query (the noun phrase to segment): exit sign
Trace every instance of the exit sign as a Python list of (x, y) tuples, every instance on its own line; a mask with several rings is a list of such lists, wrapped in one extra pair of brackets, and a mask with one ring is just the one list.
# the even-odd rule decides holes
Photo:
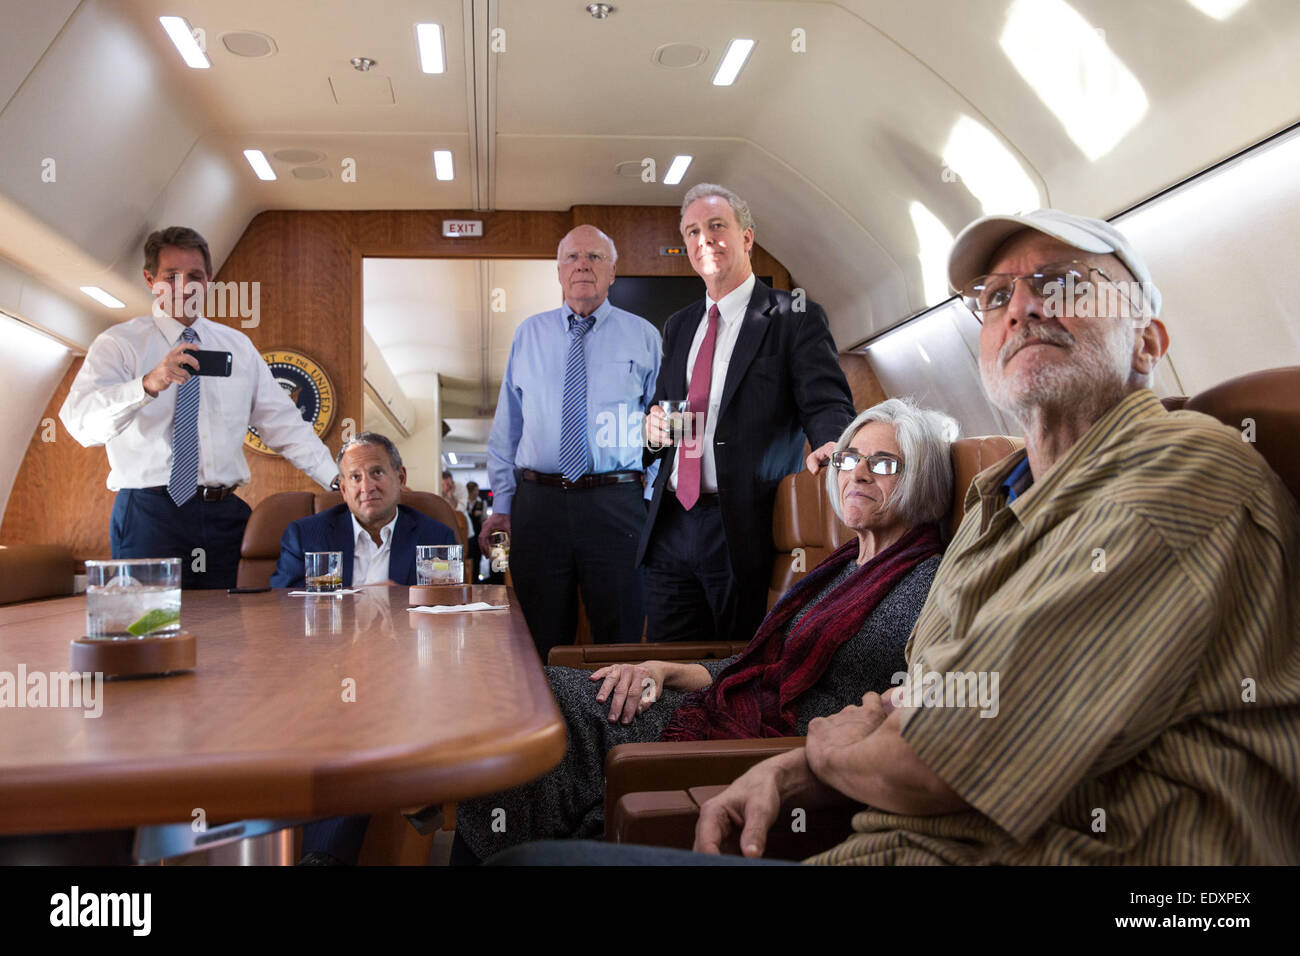
[(479, 220), (444, 220), (442, 224), (442, 235), (448, 238), (483, 237), (483, 222)]

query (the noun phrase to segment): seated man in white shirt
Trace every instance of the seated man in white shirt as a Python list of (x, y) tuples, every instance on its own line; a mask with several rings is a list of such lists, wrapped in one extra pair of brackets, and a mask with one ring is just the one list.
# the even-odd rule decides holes
[[(233, 493), (251, 477), (242, 446), (251, 425), (264, 443), (327, 488), (336, 475), (333, 457), (273, 375), (251, 340), (243, 333), (203, 315), (213, 268), (208, 247), (201, 234), (183, 226), (153, 232), (145, 242), (143, 277), (156, 296), (152, 313), (113, 326), (95, 339), (59, 413), (72, 436), (84, 446), (106, 445), (110, 467), (106, 486), (116, 493), (109, 534), (113, 558), (181, 557), (183, 588), (222, 588), (235, 586), (242, 538), (251, 508)], [(201, 376), (194, 349), (229, 353), (229, 368)]]
[(280, 558), (269, 583), (274, 587), (303, 587), (305, 583), (304, 554), (310, 551), (342, 551), (342, 582), (344, 587), (380, 584), (416, 585), (416, 545), (453, 545), (458, 543), (451, 528), (398, 502), (407, 477), (399, 452), (389, 438), (375, 432), (364, 432), (345, 442), (338, 457), (339, 485), (345, 503), (290, 524), (282, 537)]

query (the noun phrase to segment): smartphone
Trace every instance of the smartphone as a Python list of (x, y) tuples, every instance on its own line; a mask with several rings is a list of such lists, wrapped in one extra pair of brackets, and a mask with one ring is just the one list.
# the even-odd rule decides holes
[(192, 374), (203, 376), (214, 376), (227, 377), (231, 376), (232, 360), (232, 353), (227, 351), (192, 349), (186, 349), (197, 358), (199, 368), (195, 371), (191, 368)]
[(272, 590), (268, 585), (264, 587), (235, 587), (226, 589), (228, 594), (252, 594), (268, 592)]

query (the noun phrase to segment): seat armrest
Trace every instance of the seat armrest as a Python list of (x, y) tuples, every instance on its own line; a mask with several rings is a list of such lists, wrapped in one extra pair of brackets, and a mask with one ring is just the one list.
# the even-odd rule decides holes
[(666, 642), (662, 643), (638, 643), (561, 645), (551, 648), (547, 662), (550, 666), (564, 666), (585, 669), (594, 669), (614, 663), (637, 663), (647, 660), (688, 661), (721, 660), (741, 652), (748, 645), (737, 642)]
[(752, 766), (768, 758), (804, 745), (803, 737), (736, 740), (668, 742), (624, 744), (611, 748), (605, 759), (605, 820), (610, 822), (615, 804), (625, 794), (643, 791), (661, 791), (684, 790), (694, 786), (728, 785)]
[[(682, 790), (628, 793), (619, 799), (606, 823), (606, 839), (613, 842), (658, 846), (690, 850), (694, 844), (695, 831), (701, 807), (706, 801), (727, 789), (721, 785), (692, 787)], [(852, 833), (852, 815), (864, 808), (847, 797), (840, 796), (832, 802), (811, 808), (800, 807), (791, 802), (783, 805), (768, 835), (764, 856), (771, 859), (802, 860), (836, 846)], [(739, 855), (738, 832), (723, 844), (724, 852)]]

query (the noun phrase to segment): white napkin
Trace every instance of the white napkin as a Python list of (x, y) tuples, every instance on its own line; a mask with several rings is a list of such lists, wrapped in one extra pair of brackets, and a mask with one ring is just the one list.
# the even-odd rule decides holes
[(421, 606), (408, 608), (409, 611), (433, 614), (443, 614), (465, 612), (484, 611), (508, 609), (508, 605), (492, 605), (485, 602), (475, 602), (470, 604), (456, 605)]
[(362, 589), (358, 588), (346, 588), (332, 592), (310, 592), (298, 590), (289, 592), (289, 596), (308, 596), (315, 597), (348, 595), (360, 593)]

